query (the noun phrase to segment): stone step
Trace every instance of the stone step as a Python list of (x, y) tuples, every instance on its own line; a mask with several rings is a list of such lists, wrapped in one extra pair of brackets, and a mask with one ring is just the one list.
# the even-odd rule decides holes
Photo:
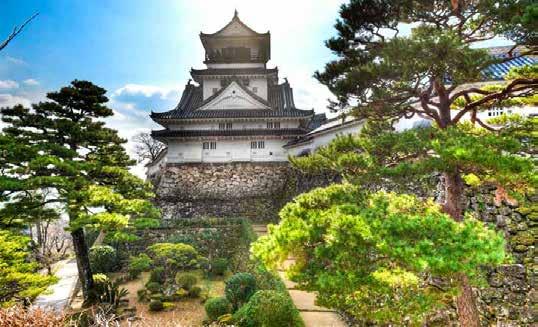
[(345, 327), (346, 325), (341, 319), (337, 313), (333, 312), (313, 312), (301, 311), (300, 314), (304, 322), (306, 327)]
[(323, 307), (319, 306), (315, 304), (316, 294), (312, 292), (310, 292), (299, 290), (289, 290), (289, 293), (295, 305), (299, 311), (304, 311), (327, 312), (333, 312), (333, 310)]
[(289, 280), (286, 275), (285, 272), (281, 271), (277, 272), (284, 283), (285, 285), (288, 290), (296, 289), (297, 284), (294, 282)]

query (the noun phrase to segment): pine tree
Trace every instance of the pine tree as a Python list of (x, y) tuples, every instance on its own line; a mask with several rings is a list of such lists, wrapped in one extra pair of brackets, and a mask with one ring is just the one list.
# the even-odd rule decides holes
[[(334, 110), (351, 109), (351, 114), (373, 121), (388, 122), (418, 114), (433, 121), (437, 129), (398, 135), (386, 135), (373, 143), (384, 148), (377, 149), (385, 159), (377, 162), (352, 162), (359, 159), (348, 153), (348, 157), (338, 156), (339, 163), (328, 157), (326, 162), (338, 166), (346, 163), (359, 165), (348, 169), (368, 171), (367, 166), (382, 163), (389, 166), (385, 173), (395, 174), (399, 170), (431, 171), (434, 167), (444, 174), (445, 194), (444, 211), (458, 221), (463, 220), (463, 209), (460, 201), (464, 185), (461, 172), (472, 173), (473, 168), (479, 167), (480, 172), (501, 184), (509, 179), (508, 173), (531, 167), (508, 154), (505, 160), (493, 163), (498, 158), (487, 155), (499, 155), (503, 158), (503, 148), (514, 149), (518, 147), (496, 128), (477, 118), (477, 112), (495, 105), (503, 105), (534, 94), (538, 85), (538, 79), (531, 66), (508, 77), (506, 82), (489, 88), (476, 87), (470, 84), (481, 80), (483, 70), (490, 65), (537, 53), (536, 22), (537, 4), (531, 0), (421, 1), (353, 0), (341, 6), (340, 17), (335, 26), (338, 34), (325, 43), (339, 58), (327, 64), (323, 72), (316, 72), (315, 77), (335, 94), (338, 100), (330, 105)], [(474, 299), (466, 278), (462, 276), (462, 292), (457, 301), (461, 326), (478, 326), (479, 318)], [(503, 36), (516, 43), (505, 58), (494, 58), (484, 50), (473, 46), (479, 42), (499, 37)], [(471, 115), (471, 121), (494, 134), (488, 135), (471, 128), (459, 128), (459, 124), (466, 115)], [(413, 23), (411, 33), (403, 36), (402, 28), (409, 23)]]
[[(8, 124), (0, 138), (0, 162), (3, 173), (0, 182), (0, 194), (7, 203), (0, 212), (4, 224), (12, 223), (14, 216), (19, 224), (29, 223), (37, 210), (59, 210), (69, 216), (69, 230), (72, 236), (83, 293), (86, 302), (93, 302), (93, 281), (84, 229), (93, 228), (109, 232), (112, 237), (128, 239), (133, 237), (127, 233), (131, 227), (155, 225), (159, 213), (149, 201), (152, 195), (150, 186), (128, 172), (128, 168), (134, 163), (125, 152), (123, 145), (126, 141), (118, 136), (116, 131), (106, 127), (102, 119), (114, 113), (107, 105), (106, 90), (86, 81), (75, 80), (68, 86), (47, 94), (48, 101), (34, 104), (31, 109), (19, 105), (1, 110), (3, 121)], [(30, 196), (40, 194), (40, 190), (47, 190), (47, 197), (43, 199)]]

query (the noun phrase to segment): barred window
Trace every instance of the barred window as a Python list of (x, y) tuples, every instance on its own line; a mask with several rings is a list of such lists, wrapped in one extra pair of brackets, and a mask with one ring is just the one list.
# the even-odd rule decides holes
[(280, 129), (280, 122), (267, 122), (267, 128), (270, 129)]
[(215, 150), (216, 148), (216, 142), (212, 141), (213, 142), (203, 142), (203, 149), (206, 150)]
[(219, 130), (232, 129), (233, 124), (231, 123), (219, 123)]
[(265, 142), (263, 141), (252, 141), (251, 144), (251, 149), (264, 149), (265, 147)]

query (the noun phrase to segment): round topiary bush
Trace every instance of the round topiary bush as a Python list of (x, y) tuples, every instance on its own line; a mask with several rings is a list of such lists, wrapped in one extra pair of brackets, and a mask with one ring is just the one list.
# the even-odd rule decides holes
[(176, 275), (175, 279), (176, 285), (188, 291), (190, 291), (193, 286), (197, 283), (198, 279), (196, 275), (192, 273), (178, 272)]
[(149, 310), (152, 311), (156, 312), (157, 311), (161, 311), (164, 309), (164, 305), (163, 305), (162, 301), (158, 300), (152, 300), (149, 304)]
[(233, 321), (239, 326), (250, 326), (279, 327), (285, 326), (294, 327), (305, 326), (290, 297), (285, 293), (272, 290), (262, 290), (257, 292), (250, 298), (249, 302), (239, 309), (233, 316)]
[(147, 271), (152, 267), (153, 263), (153, 262), (149, 256), (143, 253), (138, 256), (132, 256), (129, 258), (128, 269), (129, 278), (134, 279), (138, 277), (143, 271)]
[(149, 281), (152, 282), (163, 284), (165, 282), (166, 278), (165, 269), (162, 267), (156, 267), (151, 271)]
[(116, 250), (112, 247), (107, 245), (100, 245), (98, 246), (94, 246), (90, 249), (89, 254), (89, 259), (91, 268), (93, 273), (106, 273), (114, 271), (118, 268), (117, 259), (117, 254)]
[(208, 299), (205, 303), (205, 310), (208, 317), (211, 321), (215, 321), (221, 316), (230, 313), (232, 308), (230, 302), (224, 297), (217, 297)]
[(248, 301), (250, 298), (257, 290), (255, 277), (249, 273), (237, 273), (228, 279), (225, 284), (225, 293), (226, 297), (230, 302), (235, 310)]
[(159, 293), (161, 290), (161, 284), (160, 284), (156, 282), (149, 282), (146, 284), (146, 288), (149, 292), (154, 293)]
[(229, 264), (228, 260), (225, 258), (216, 258), (211, 264), (211, 272), (212, 274), (222, 276), (227, 271)]

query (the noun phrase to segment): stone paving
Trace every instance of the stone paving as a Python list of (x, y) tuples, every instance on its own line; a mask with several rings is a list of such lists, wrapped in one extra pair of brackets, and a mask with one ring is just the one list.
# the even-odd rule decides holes
[[(347, 326), (334, 310), (319, 306), (315, 304), (316, 295), (315, 293), (296, 289), (296, 284), (288, 279), (284, 271), (289, 266), (294, 263), (293, 257), (285, 260), (278, 272), (284, 282), (295, 305), (300, 312), (306, 327), (342, 327)], [(267, 229), (266, 225), (253, 225), (253, 228), (257, 235), (260, 236), (267, 234)]]
[(59, 312), (65, 309), (68, 305), (71, 297), (76, 287), (78, 280), (78, 273), (76, 259), (73, 258), (60, 261), (53, 267), (53, 271), (56, 271), (55, 274), (59, 279), (58, 283), (51, 285), (45, 293), (38, 296), (32, 306), (46, 310), (54, 310)]

